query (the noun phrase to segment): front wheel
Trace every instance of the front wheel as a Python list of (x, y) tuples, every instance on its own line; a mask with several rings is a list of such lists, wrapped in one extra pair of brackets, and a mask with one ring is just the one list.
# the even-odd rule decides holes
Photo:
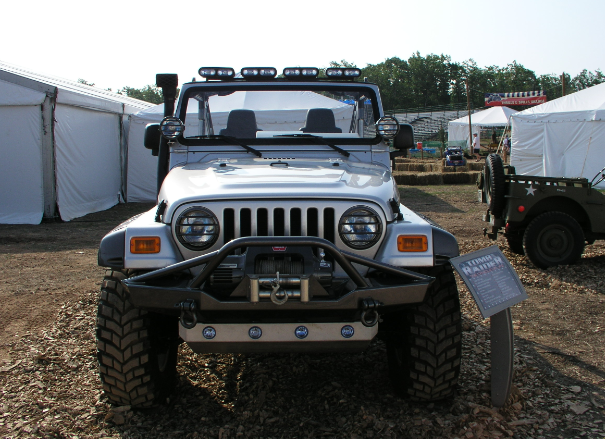
[(451, 397), (454, 393), (459, 378), (462, 345), (461, 338), (461, 315), (459, 298), (454, 275), (450, 264), (433, 268), (425, 273), (437, 278), (428, 291), (425, 302), (403, 311), (385, 315), (383, 324), (386, 331), (386, 344), (390, 378), (398, 393), (422, 401), (435, 401)]
[(97, 354), (101, 381), (106, 395), (113, 404), (128, 405), (135, 407), (149, 407), (161, 403), (175, 385), (178, 342), (178, 322), (176, 318), (153, 313), (137, 308), (131, 303), (120, 281), (127, 277), (126, 273), (119, 271), (108, 271), (103, 281), (97, 315)]
[(547, 268), (552, 266), (573, 264), (580, 258), (584, 250), (585, 240), (582, 228), (574, 218), (567, 214), (560, 212), (546, 212), (536, 217), (529, 225), (524, 233), (523, 244), (525, 253), (532, 263), (540, 268)]

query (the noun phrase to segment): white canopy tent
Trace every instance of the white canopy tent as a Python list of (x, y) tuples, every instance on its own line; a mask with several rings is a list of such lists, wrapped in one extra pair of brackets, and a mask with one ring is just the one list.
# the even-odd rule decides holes
[[(272, 91), (249, 91), (244, 93), (237, 93), (224, 97), (211, 97), (209, 103), (212, 113), (212, 120), (215, 133), (226, 126), (229, 111), (233, 109), (249, 109), (255, 111), (258, 128), (265, 131), (282, 130), (297, 130), (305, 125), (307, 111), (311, 108), (331, 108), (335, 116), (336, 126), (342, 129), (346, 134), (349, 130), (353, 106), (309, 91), (276, 92)], [(143, 148), (144, 130), (148, 123), (159, 123), (163, 117), (164, 108), (162, 104), (131, 115), (128, 140), (127, 202), (156, 201), (157, 171), (157, 157), (152, 156), (150, 150)], [(188, 105), (185, 133), (196, 132), (198, 128), (197, 112), (198, 108), (197, 101), (191, 99)], [(281, 108), (277, 112), (274, 108)]]
[(0, 62), (0, 148), (3, 158), (0, 162), (0, 223), (23, 224), (39, 224), (43, 217), (58, 217), (66, 221), (89, 213), (107, 209), (117, 203), (123, 191), (124, 163), (128, 115), (150, 106), (150, 104), (86, 85), (34, 73)]
[(590, 180), (605, 166), (605, 83), (603, 83), (531, 108), (518, 113), (511, 118), (512, 132), (511, 165), (515, 166), (516, 174), (559, 177), (584, 177)]
[[(516, 111), (505, 106), (497, 106), (481, 111), (475, 113), (471, 115), (472, 133), (480, 135), (480, 132), (483, 127), (505, 127), (509, 124), (509, 120), (512, 114), (516, 113)], [(469, 136), (469, 117), (467, 116), (448, 122), (448, 141), (465, 141), (467, 145), (470, 145)]]

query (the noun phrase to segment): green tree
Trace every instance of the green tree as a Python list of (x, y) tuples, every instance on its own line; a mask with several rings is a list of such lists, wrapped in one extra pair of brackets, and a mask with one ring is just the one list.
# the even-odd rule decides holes
[[(126, 86), (121, 89), (116, 93), (125, 95), (129, 97), (137, 99), (156, 104), (160, 104), (163, 103), (163, 94), (161, 89), (157, 87), (149, 85), (147, 85), (144, 87), (139, 89)], [(179, 90), (177, 88), (177, 96)]]

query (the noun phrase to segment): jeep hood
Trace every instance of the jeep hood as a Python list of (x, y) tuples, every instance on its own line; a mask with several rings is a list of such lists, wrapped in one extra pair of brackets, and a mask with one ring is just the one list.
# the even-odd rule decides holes
[(170, 222), (174, 212), (181, 204), (218, 200), (255, 200), (305, 198), (303, 199), (347, 199), (372, 202), (381, 206), (388, 220), (392, 219), (392, 209), (388, 204), (388, 200), (398, 198), (393, 178), (389, 170), (382, 165), (351, 162), (347, 160), (253, 159), (234, 160), (187, 164), (173, 168), (164, 180), (158, 199), (167, 203), (163, 221)]

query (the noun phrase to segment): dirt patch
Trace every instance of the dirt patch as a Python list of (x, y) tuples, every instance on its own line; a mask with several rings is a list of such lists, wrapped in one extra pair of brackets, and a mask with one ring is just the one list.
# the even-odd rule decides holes
[[(515, 329), (515, 374), (511, 398), (502, 410), (493, 409), (489, 398), (489, 322), (482, 319), (463, 283), (458, 281), (464, 310), (463, 361), (458, 395), (442, 404), (417, 404), (393, 395), (388, 378), (384, 345), (378, 341), (362, 354), (334, 355), (195, 355), (184, 345), (180, 348), (178, 389), (160, 409), (136, 412), (127, 407), (110, 407), (102, 393), (97, 371), (94, 334), (97, 296), (104, 270), (96, 265), (97, 246), (102, 236), (125, 219), (152, 206), (129, 204), (67, 223), (47, 223), (37, 226), (0, 226), (0, 430), (1, 437), (119, 437), (126, 438), (171, 437), (177, 438), (286, 437), (400, 438), (404, 437), (459, 438), (508, 437), (529, 438), (603, 438), (605, 434), (605, 277), (605, 246), (599, 241), (588, 247), (578, 265), (546, 270), (535, 269), (526, 259), (509, 252), (503, 239), (496, 242), (518, 272), (530, 298), (512, 309)], [(482, 206), (478, 201), (474, 185), (400, 187), (404, 203), (436, 221), (457, 236), (463, 254), (494, 244), (482, 236)]]

